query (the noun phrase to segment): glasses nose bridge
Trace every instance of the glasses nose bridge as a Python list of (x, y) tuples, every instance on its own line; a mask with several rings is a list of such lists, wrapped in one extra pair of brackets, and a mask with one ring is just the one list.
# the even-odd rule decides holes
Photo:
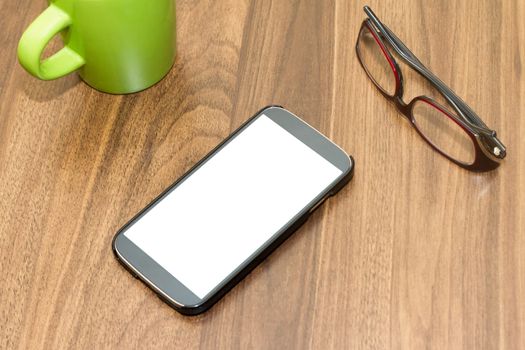
[(403, 95), (397, 95), (397, 94), (391, 98), (392, 103), (395, 105), (396, 109), (400, 112), (401, 116), (402, 116), (408, 119), (411, 119), (410, 114), (411, 116), (411, 103), (408, 104), (403, 101), (402, 96)]

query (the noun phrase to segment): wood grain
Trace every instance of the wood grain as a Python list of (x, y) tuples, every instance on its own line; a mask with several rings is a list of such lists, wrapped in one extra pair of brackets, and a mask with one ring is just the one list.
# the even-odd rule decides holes
[[(376, 13), (429, 67), (467, 101), (499, 135), (508, 148), (508, 159), (495, 173), (473, 174), (458, 168), (431, 150), (372, 86), (359, 65), (353, 48), (364, 15), (361, 2), (337, 0), (319, 1), (178, 0), (178, 56), (173, 70), (162, 82), (142, 93), (124, 96), (105, 95), (90, 88), (75, 75), (46, 83), (29, 76), (16, 61), (16, 44), (25, 27), (46, 7), (45, 1), (1, 1), (0, 120), (0, 349), (138, 348), (223, 349), (447, 349), (524, 349), (525, 345), (525, 87), (522, 68), (525, 57), (525, 4), (521, 1), (369, 1)], [(109, 246), (116, 230), (260, 107), (272, 103), (286, 106), (338, 143), (357, 159), (354, 181), (317, 211), (298, 232), (206, 314), (192, 318), (180, 316), (117, 264)]]

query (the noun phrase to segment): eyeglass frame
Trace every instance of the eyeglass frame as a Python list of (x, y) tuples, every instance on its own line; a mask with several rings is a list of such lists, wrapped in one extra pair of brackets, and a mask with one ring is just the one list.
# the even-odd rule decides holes
[[(457, 165), (468, 170), (478, 172), (490, 171), (498, 167), (506, 155), (506, 148), (496, 136), (496, 132), (488, 127), (474, 111), (432, 72), (422, 64), (419, 60), (388, 27), (381, 22), (369, 7), (365, 5), (364, 10), (368, 17), (363, 22), (360, 29), (356, 45), (356, 53), (360, 64), (379, 91), (386, 99), (393, 103), (402, 114), (412, 125), (423, 139), (436, 151)], [(446, 153), (436, 145), (420, 130), (412, 113), (414, 105), (419, 101), (425, 102), (436, 108), (460, 126), (471, 137), (475, 150), (475, 158), (471, 164), (459, 161)], [(391, 66), (396, 82), (394, 95), (389, 95), (379, 84), (368, 70), (361, 57), (359, 49), (360, 38), (364, 30), (368, 30), (372, 35)], [(458, 116), (451, 113), (431, 97), (425, 95), (414, 97), (408, 104), (403, 101), (403, 75), (399, 65), (386, 45), (384, 39), (389, 43), (391, 47), (408, 66), (413, 69), (430, 83), (445, 99), (452, 107)]]

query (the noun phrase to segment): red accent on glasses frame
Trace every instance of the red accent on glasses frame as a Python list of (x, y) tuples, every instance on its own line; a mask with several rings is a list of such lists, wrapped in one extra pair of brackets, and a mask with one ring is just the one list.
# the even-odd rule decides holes
[(383, 43), (379, 38), (375, 29), (371, 28), (369, 24), (367, 23), (366, 22), (366, 27), (371, 34), (383, 53), (383, 54), (387, 60), (395, 76), (396, 82), (396, 89), (394, 93), (394, 97), (397, 93), (400, 87), (401, 83), (400, 75), (397, 69), (396, 70), (396, 65), (388, 50)]

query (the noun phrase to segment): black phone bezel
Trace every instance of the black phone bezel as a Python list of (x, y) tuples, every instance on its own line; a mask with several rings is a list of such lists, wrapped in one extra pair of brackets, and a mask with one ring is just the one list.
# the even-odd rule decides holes
[[(115, 234), (112, 244), (113, 251), (118, 261), (135, 277), (140, 279), (162, 299), (180, 313), (186, 315), (197, 315), (207, 310), (219, 300), (303, 224), (314, 210), (327, 198), (335, 194), (350, 181), (353, 175), (354, 160), (335, 144), (299, 118), (282, 107), (278, 106), (267, 106), (256, 113), (163, 192), (130, 220)], [(202, 299), (198, 297), (127, 238), (124, 233), (131, 225), (146, 213), (180, 184), (197, 170), (210, 158), (245, 129), (262, 114), (264, 114), (344, 172), (341, 175), (274, 235), (216, 287)], [(178, 249), (198, 249), (198, 247), (181, 247)]]

